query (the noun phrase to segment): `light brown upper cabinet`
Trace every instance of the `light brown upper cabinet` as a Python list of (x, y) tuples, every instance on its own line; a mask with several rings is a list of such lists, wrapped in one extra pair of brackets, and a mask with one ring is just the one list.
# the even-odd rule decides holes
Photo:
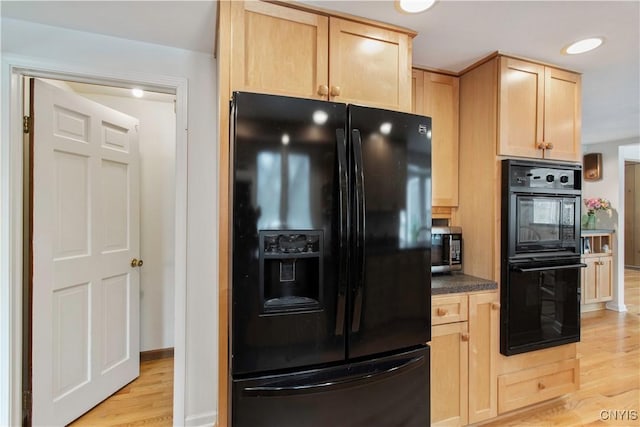
[(335, 101), (360, 104), (404, 111), (411, 111), (411, 41), (409, 35), (364, 24), (331, 17), (330, 22), (329, 66), (330, 99)]
[(581, 119), (581, 75), (539, 64), (504, 56), (500, 60), (499, 95), (499, 130), (498, 155), (579, 161), (581, 157), (580, 139)]
[(232, 17), (231, 78), (231, 90), (257, 92), (320, 99), (327, 99), (328, 91), (328, 68), (329, 64), (328, 47), (328, 17), (259, 1), (232, 1), (231, 5)]
[(411, 109), (411, 34), (350, 20), (258, 1), (233, 1), (232, 6), (231, 89), (327, 100), (406, 111)]
[(444, 206), (453, 207), (458, 206), (458, 161), (459, 139), (459, 78), (442, 74), (414, 69), (412, 76), (412, 104), (413, 112), (431, 117), (432, 121), (432, 202), (433, 206)]

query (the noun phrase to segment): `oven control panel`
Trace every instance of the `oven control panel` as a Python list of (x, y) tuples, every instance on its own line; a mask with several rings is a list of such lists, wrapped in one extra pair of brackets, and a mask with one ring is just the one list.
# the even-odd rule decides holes
[(510, 175), (510, 186), (514, 187), (538, 189), (549, 189), (578, 190), (581, 188), (579, 170), (562, 168), (529, 166), (521, 165), (512, 165)]

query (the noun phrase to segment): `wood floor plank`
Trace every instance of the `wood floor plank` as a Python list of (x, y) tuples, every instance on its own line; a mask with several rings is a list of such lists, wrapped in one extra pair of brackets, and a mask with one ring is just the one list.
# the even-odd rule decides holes
[(120, 426), (149, 426), (168, 427), (173, 425), (172, 411), (173, 407), (173, 357), (142, 362), (140, 366), (140, 376), (135, 380), (95, 407), (70, 425), (74, 427), (89, 426), (93, 427)]

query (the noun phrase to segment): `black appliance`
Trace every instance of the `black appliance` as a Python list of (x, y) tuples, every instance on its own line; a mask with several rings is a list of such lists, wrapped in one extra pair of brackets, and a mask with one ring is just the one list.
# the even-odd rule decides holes
[(507, 159), (502, 161), (502, 231), (501, 296), (501, 354), (511, 355), (580, 341), (580, 269), (586, 267), (580, 260), (581, 170), (580, 164)]
[(232, 193), (233, 204), (231, 318), (232, 426), (353, 426), (388, 425), (423, 426), (429, 424), (429, 347), (424, 344), (430, 341), (431, 143), (431, 121), (428, 117), (337, 103), (269, 95), (234, 92), (231, 111)]
[(462, 270), (462, 231), (461, 227), (453, 226), (451, 227), (439, 226), (432, 227), (431, 250), (431, 273), (438, 273), (457, 271)]

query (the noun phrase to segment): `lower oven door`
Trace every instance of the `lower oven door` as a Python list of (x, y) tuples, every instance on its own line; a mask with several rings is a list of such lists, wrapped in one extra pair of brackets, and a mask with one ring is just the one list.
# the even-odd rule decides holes
[(580, 263), (579, 257), (571, 257), (560, 260), (556, 259), (530, 259), (508, 263), (506, 274), (506, 282), (501, 291), (502, 306), (501, 315), (501, 354), (511, 355), (580, 341), (580, 270), (587, 265)]

